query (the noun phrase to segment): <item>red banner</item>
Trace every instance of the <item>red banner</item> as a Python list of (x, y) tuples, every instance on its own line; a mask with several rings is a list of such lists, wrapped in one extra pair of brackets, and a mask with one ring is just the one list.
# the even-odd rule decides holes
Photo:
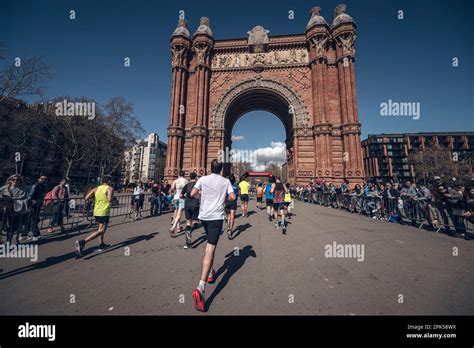
[(272, 172), (248, 172), (244, 174), (250, 177), (270, 177), (272, 176)]

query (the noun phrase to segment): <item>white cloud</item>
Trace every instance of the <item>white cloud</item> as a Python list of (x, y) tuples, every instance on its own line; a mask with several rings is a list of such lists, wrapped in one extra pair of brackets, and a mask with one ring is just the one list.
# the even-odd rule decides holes
[(265, 169), (265, 165), (256, 165), (258, 166), (254, 166), (252, 167), (254, 171), (260, 172), (265, 171), (266, 167)]
[(265, 169), (265, 162), (268, 166), (270, 163), (283, 164), (286, 160), (286, 146), (285, 142), (271, 142), (271, 147), (259, 148), (254, 150), (256, 154), (257, 163), (253, 167), (256, 171), (261, 171)]
[(244, 136), (240, 135), (232, 135), (231, 140), (234, 141), (240, 141), (244, 140)]

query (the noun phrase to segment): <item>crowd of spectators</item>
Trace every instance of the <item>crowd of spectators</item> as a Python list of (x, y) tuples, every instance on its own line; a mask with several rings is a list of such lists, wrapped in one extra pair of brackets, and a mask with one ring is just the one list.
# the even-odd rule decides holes
[(418, 183), (409, 180), (402, 183), (367, 181), (361, 185), (357, 184), (352, 186), (346, 180), (339, 184), (329, 182), (322, 178), (318, 178), (305, 185), (296, 185), (291, 188), (294, 196), (301, 200), (347, 210), (358, 213), (365, 213), (373, 218), (395, 222), (401, 222), (408, 220), (413, 223), (425, 224), (437, 231), (442, 231), (458, 237), (471, 238), (474, 231), (474, 179), (467, 185), (453, 183), (443, 183), (440, 177), (434, 177), (430, 184)]

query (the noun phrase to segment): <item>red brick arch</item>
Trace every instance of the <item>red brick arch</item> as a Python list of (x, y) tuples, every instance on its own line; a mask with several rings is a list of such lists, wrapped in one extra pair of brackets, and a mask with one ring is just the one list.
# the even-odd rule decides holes
[(285, 124), (288, 153), (287, 164), (288, 181), (304, 183), (317, 176), (323, 176), (330, 180), (341, 181), (345, 178), (353, 182), (361, 182), (364, 175), (360, 139), (360, 124), (358, 119), (354, 69), (355, 61), (355, 22), (345, 12), (345, 6), (338, 6), (331, 28), (319, 14), (319, 9), (315, 7), (305, 32), (299, 35), (269, 36), (266, 29), (258, 26), (248, 32), (248, 38), (221, 40), (214, 40), (208, 19), (204, 18), (195, 34), (191, 37), (185, 21), (181, 20), (171, 39), (173, 77), (167, 161), (165, 176), (170, 179), (175, 177), (178, 170), (195, 171), (200, 175), (207, 173), (212, 159), (216, 157), (219, 151), (231, 145), (231, 130), (238, 118), (251, 110), (266, 110), (276, 115)]

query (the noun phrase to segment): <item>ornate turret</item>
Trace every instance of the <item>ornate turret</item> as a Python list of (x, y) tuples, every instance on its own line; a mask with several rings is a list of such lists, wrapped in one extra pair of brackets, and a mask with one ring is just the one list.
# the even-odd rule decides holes
[(324, 104), (327, 97), (326, 91), (328, 82), (326, 76), (327, 72), (328, 52), (331, 52), (331, 38), (328, 25), (325, 19), (321, 16), (319, 7), (313, 7), (311, 10), (311, 17), (307, 25), (305, 34), (309, 51), (312, 85), (313, 129), (315, 149), (314, 150), (317, 155), (315, 158), (315, 173), (319, 176), (332, 176), (331, 149), (331, 125), (329, 116)]
[(341, 4), (336, 7), (335, 12), (335, 17), (333, 23), (331, 27), (331, 33), (336, 42), (338, 47), (337, 52), (337, 56), (338, 60), (343, 59), (346, 57), (354, 58), (355, 52), (354, 45), (356, 38), (356, 25), (352, 17), (345, 13), (346, 9), (346, 4)]
[(318, 7), (313, 7), (311, 10), (311, 17), (306, 27), (306, 33), (305, 31), (307, 42), (308, 42), (311, 61), (313, 63), (320, 58), (326, 59), (327, 51), (327, 47), (329, 43), (330, 36), (329, 31), (329, 27), (326, 21), (320, 14), (321, 9)]
[[(170, 47), (172, 55), (171, 61), (173, 81), (180, 81), (180, 83), (173, 84), (170, 112), (170, 121), (168, 129), (168, 149), (166, 161), (166, 168), (165, 177), (170, 178), (176, 177), (183, 165), (181, 156), (182, 152), (182, 145), (184, 141), (184, 131), (185, 125), (187, 92), (184, 88), (187, 84), (189, 72), (189, 50), (191, 46), (190, 34), (187, 28), (187, 21), (183, 18), (178, 20), (178, 25), (171, 37), (171, 43)], [(171, 156), (172, 147), (176, 149), (176, 156)]]
[(331, 28), (333, 28), (343, 23), (348, 23), (350, 22), (355, 24), (355, 23), (352, 17), (345, 13), (346, 9), (347, 8), (345, 4), (339, 4), (335, 9), (335, 17), (332, 24)]
[(201, 17), (200, 21), (200, 25), (194, 35), (193, 40), (193, 51), (195, 55), (196, 59), (196, 66), (200, 66), (204, 65), (210, 68), (210, 61), (211, 51), (213, 47), (214, 43), (213, 34), (211, 29), (209, 26), (209, 17)]
[(190, 34), (187, 28), (187, 21), (183, 18), (184, 19), (179, 19), (177, 28), (175, 30), (172, 35), (172, 37), (179, 36), (183, 36), (189, 39), (190, 35)]
[(203, 91), (209, 91), (211, 74), (211, 61), (213, 53), (214, 40), (212, 31), (209, 24), (209, 18), (205, 17), (200, 17), (200, 24), (193, 37), (192, 47), (193, 57), (190, 70), (193, 81), (190, 88), (194, 88), (193, 94), (195, 97), (194, 103), (189, 109), (189, 115), (187, 136), (191, 138), (191, 145), (193, 152), (191, 155), (190, 171), (194, 171), (200, 175), (205, 175), (205, 159), (204, 155), (206, 151), (208, 130), (209, 107), (208, 106), (208, 95)]
[(320, 11), (321, 11), (320, 7), (313, 7), (310, 12), (311, 12), (311, 17), (306, 27), (306, 30), (308, 30), (312, 28), (313, 26), (320, 25), (327, 26), (327, 23), (325, 19), (320, 15)]
[(363, 171), (363, 162), (360, 147), (360, 125), (358, 117), (355, 81), (355, 74), (354, 70), (355, 54), (356, 25), (352, 17), (345, 13), (346, 9), (346, 4), (336, 6), (335, 15), (331, 28), (331, 35), (335, 43), (336, 52), (336, 65), (338, 73), (339, 85), (339, 91), (341, 102), (340, 106), (342, 123), (340, 127), (340, 131), (342, 135), (344, 153), (353, 153), (344, 160), (344, 176), (349, 179), (353, 177), (361, 178)]
[(201, 17), (200, 21), (200, 25), (194, 35), (203, 34), (207, 35), (211, 37), (213, 36), (213, 33), (210, 27), (209, 26), (209, 18), (207, 17)]

